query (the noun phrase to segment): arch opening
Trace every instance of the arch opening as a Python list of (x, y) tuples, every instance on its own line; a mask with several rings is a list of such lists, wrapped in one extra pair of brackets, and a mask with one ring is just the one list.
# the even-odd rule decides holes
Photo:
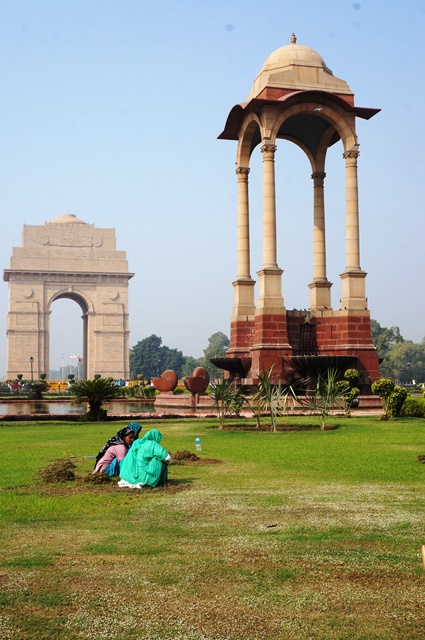
[(81, 298), (75, 296), (59, 295), (50, 304), (49, 358), (49, 378), (65, 380), (69, 374), (74, 374), (76, 380), (86, 379), (85, 363), (86, 359), (85, 346), (87, 342), (87, 306)]

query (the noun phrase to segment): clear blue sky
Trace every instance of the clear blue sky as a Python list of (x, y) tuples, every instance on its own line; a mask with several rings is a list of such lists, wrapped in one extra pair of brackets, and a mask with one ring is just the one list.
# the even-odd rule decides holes
[[(97, 227), (115, 227), (118, 249), (126, 251), (130, 270), (136, 274), (130, 282), (130, 345), (156, 332), (166, 345), (196, 357), (201, 356), (211, 334), (220, 330), (228, 335), (236, 270), (236, 209), (235, 142), (217, 140), (232, 106), (245, 100), (267, 55), (288, 42), (293, 31), (300, 43), (316, 49), (336, 76), (346, 80), (354, 92), (356, 105), (383, 109), (372, 121), (358, 121), (361, 240), (361, 266), (368, 274), (366, 285), (371, 315), (384, 326), (398, 325), (405, 338), (420, 342), (425, 335), (424, 269), (423, 264), (425, 229), (423, 186), (425, 173), (424, 64), (425, 3), (421, 0), (387, 3), (376, 0), (269, 1), (239, 0), (145, 2), (141, 0), (17, 0), (0, 2), (0, 51), (3, 97), (1, 103), (1, 268), (8, 268), (13, 246), (20, 246), (23, 224), (41, 225), (68, 211)], [(276, 167), (278, 182), (278, 262), (283, 271), (283, 292), (287, 308), (307, 308), (312, 270), (312, 188), (309, 164), (298, 148), (283, 141), (279, 143)], [(340, 275), (344, 268), (344, 167), (340, 142), (330, 151), (326, 183), (327, 230), (329, 279), (333, 282), (333, 307), (339, 307)], [(52, 307), (51, 369), (60, 367), (61, 354), (82, 352), (81, 310), (74, 302), (58, 300)], [(260, 268), (261, 167), (256, 153), (251, 171), (252, 275)], [(7, 282), (0, 289), (0, 378), (6, 370)]]

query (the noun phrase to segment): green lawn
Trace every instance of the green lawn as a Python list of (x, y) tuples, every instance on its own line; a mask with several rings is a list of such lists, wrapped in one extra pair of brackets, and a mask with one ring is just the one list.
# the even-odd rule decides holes
[[(423, 639), (425, 622), (425, 573), (419, 548), (425, 543), (424, 465), (417, 462), (418, 455), (425, 454), (425, 420), (401, 419), (382, 422), (375, 417), (330, 420), (335, 429), (267, 432), (237, 430), (242, 421), (233, 421), (230, 429), (219, 431), (215, 420), (143, 420), (143, 433), (150, 428), (159, 428), (163, 434), (162, 444), (170, 451), (195, 450), (195, 435), (202, 440), (201, 464), (171, 465), (168, 487), (141, 491), (119, 489), (115, 483), (96, 485), (84, 481), (93, 467), (93, 460), (83, 456), (93, 455), (124, 423), (89, 425), (74, 423), (1, 423), (0, 466), (2, 551), (0, 565), (1, 594), (0, 639), (63, 640), (250, 640)], [(37, 472), (56, 458), (72, 459), (77, 467), (77, 481), (44, 485)], [(313, 425), (318, 420), (301, 417), (290, 422)]]

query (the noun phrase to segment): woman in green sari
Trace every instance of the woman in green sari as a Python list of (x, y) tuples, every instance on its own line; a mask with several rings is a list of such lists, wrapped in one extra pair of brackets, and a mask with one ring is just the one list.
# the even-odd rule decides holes
[(158, 443), (162, 440), (162, 435), (158, 430), (154, 429), (147, 432), (143, 438), (135, 441), (120, 466), (120, 480), (117, 484), (121, 487), (140, 488), (144, 486), (156, 487), (162, 485), (166, 482), (168, 474), (168, 465), (171, 459), (170, 453)]

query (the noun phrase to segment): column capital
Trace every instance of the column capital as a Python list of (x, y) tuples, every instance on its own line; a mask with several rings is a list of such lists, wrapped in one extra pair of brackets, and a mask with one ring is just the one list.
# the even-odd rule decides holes
[(359, 157), (360, 153), (359, 149), (359, 145), (355, 145), (343, 153), (343, 158), (346, 159), (356, 159)]
[(321, 180), (323, 181), (326, 176), (326, 173), (323, 171), (316, 171), (311, 174), (311, 178), (314, 180)]
[(277, 146), (269, 142), (264, 142), (260, 149), (261, 153), (275, 153), (277, 149)]
[(240, 167), (238, 166), (235, 171), (235, 172), (238, 176), (239, 174), (248, 176), (248, 175), (250, 172), (250, 168), (242, 167)]

